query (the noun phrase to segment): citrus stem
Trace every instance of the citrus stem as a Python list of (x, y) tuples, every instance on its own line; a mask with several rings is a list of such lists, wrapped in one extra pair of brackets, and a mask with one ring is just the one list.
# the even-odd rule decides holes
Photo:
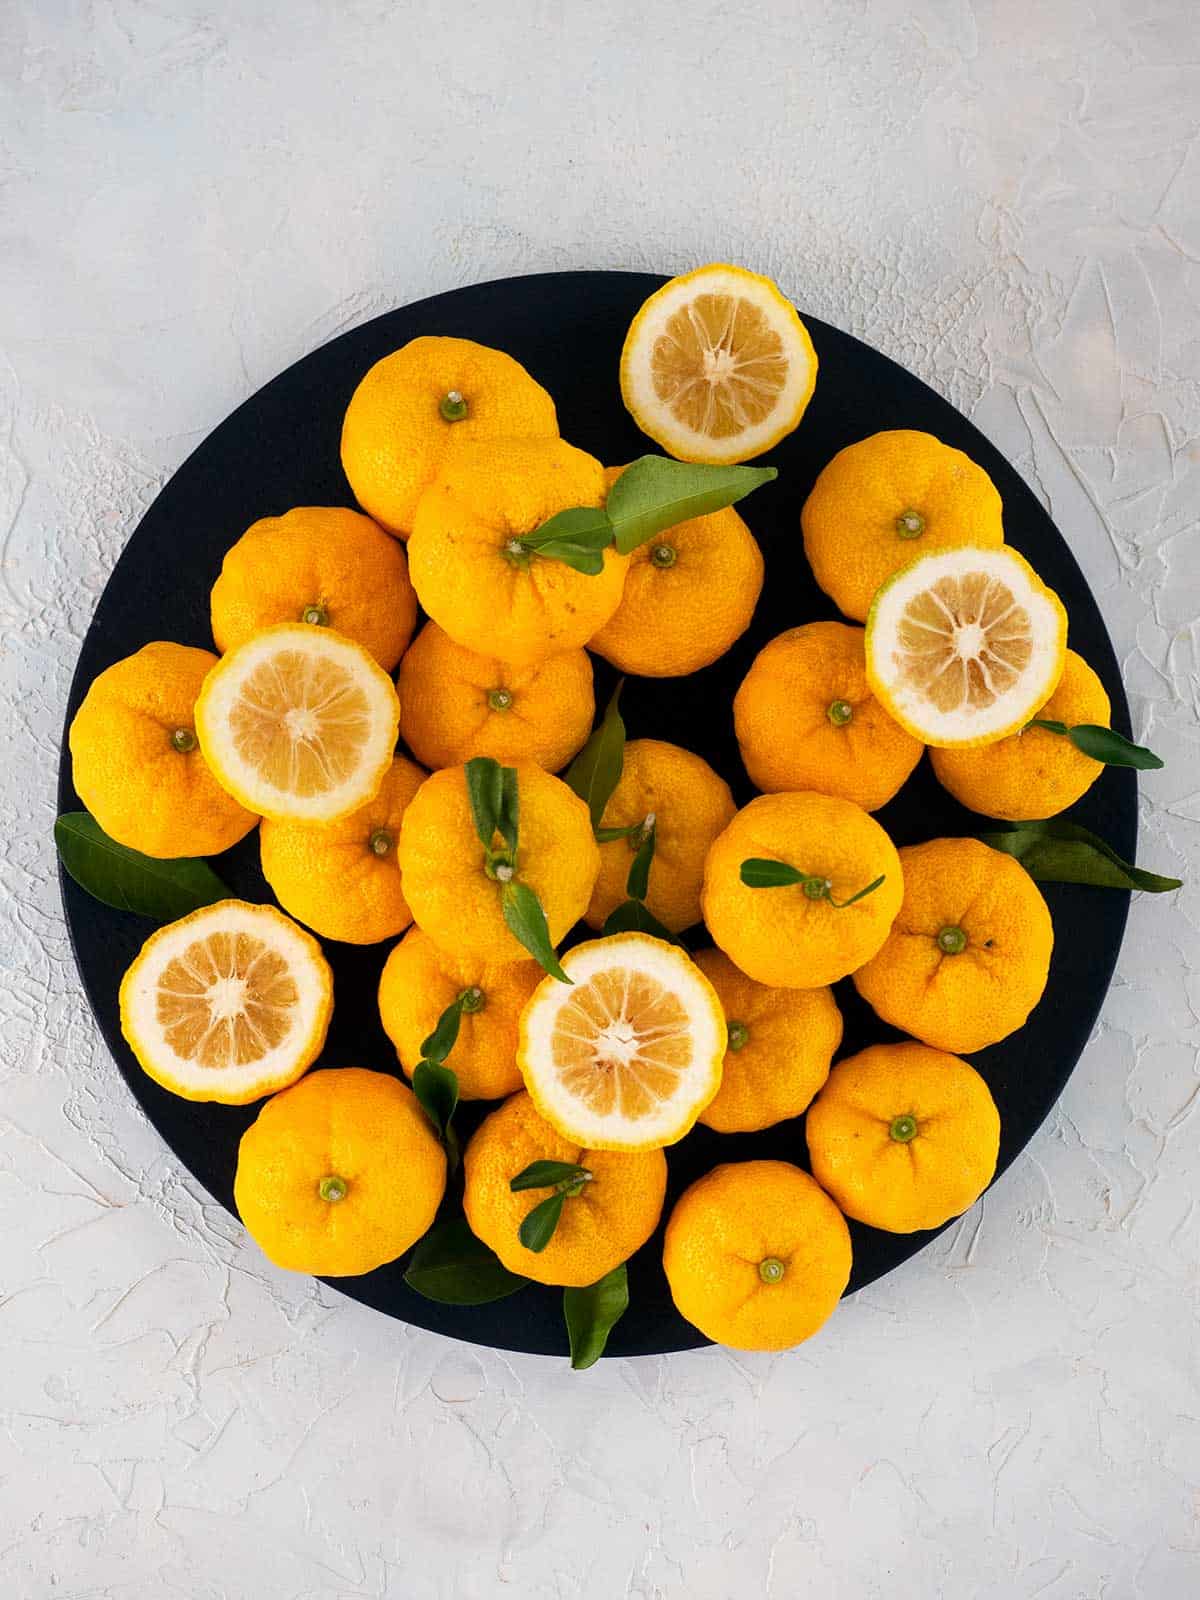
[(562, 1194), (568, 1197), (575, 1197), (579, 1195), (587, 1184), (593, 1181), (594, 1175), (590, 1170), (583, 1169), (579, 1177), (572, 1179), (564, 1179), (554, 1186), (554, 1192)]
[(627, 835), (627, 843), (630, 850), (636, 854), (655, 831), (657, 818), (655, 812), (649, 812), (641, 823), (634, 826)]
[(173, 749), (179, 753), (189, 753), (197, 747), (197, 737), (192, 729), (185, 727), (179, 727), (172, 732), (170, 741)]
[(495, 688), (488, 692), (487, 701), (490, 709), (497, 712), (505, 712), (512, 708), (513, 700), (513, 694), (505, 688)]
[(661, 569), (668, 569), (676, 563), (677, 557), (677, 550), (668, 544), (658, 544), (651, 549), (650, 558), (652, 564)]
[(304, 606), (299, 614), (301, 622), (316, 626), (328, 626), (330, 619), (328, 610), (322, 603), (314, 603)]
[(763, 1284), (772, 1285), (780, 1283), (784, 1278), (786, 1269), (783, 1261), (775, 1257), (766, 1257), (758, 1263), (758, 1274)]
[(905, 1143), (910, 1142), (916, 1135), (918, 1131), (917, 1119), (911, 1114), (904, 1114), (894, 1118), (889, 1127), (889, 1134), (892, 1139), (898, 1142)]
[(445, 421), (452, 423), (464, 420), (468, 414), (468, 404), (460, 391), (452, 389), (443, 396), (439, 406), (440, 413)]
[(348, 1192), (349, 1184), (344, 1178), (336, 1174), (329, 1174), (322, 1178), (318, 1185), (318, 1193), (323, 1200), (333, 1203), (343, 1200)]
[(484, 990), (476, 985), (464, 989), (457, 997), (460, 1003), (462, 1014), (474, 1014), (483, 1009), (485, 1002)]
[(514, 876), (515, 865), (510, 855), (504, 851), (497, 851), (487, 850), (485, 854), (484, 869), (487, 876), (495, 881), (506, 883), (511, 882)]
[(829, 898), (832, 887), (832, 881), (827, 878), (811, 875), (805, 877), (803, 881), (803, 891), (806, 897), (812, 900), (823, 900)]
[(907, 509), (896, 518), (896, 531), (899, 538), (906, 540), (911, 540), (920, 536), (925, 528), (925, 520), (922, 514), (912, 509)]
[(528, 570), (533, 552), (521, 539), (515, 537), (506, 541), (501, 547), (501, 553), (511, 565), (521, 570)]
[(735, 1020), (727, 1023), (727, 1039), (728, 1049), (736, 1053), (742, 1049), (748, 1041), (750, 1036), (750, 1031), (746, 1024)]
[(395, 840), (393, 834), (386, 829), (380, 828), (375, 830), (370, 834), (368, 842), (369, 848), (372, 854), (380, 858), (387, 856), (394, 846)]
[(831, 723), (836, 727), (843, 727), (851, 721), (853, 716), (853, 708), (849, 702), (840, 699), (832, 701), (827, 710), (827, 715)]
[(968, 944), (967, 934), (958, 926), (949, 925), (942, 928), (937, 935), (936, 942), (942, 953), (951, 956), (962, 953)]

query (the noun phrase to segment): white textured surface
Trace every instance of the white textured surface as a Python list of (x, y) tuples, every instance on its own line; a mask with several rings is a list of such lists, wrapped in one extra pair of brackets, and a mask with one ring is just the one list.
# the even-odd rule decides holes
[(525, 1600), (723, 1600), (730, 1596), (1006, 1600), (1188, 1600), (1200, 1591), (1200, 1377), (1197, 1370), (1198, 890), (1135, 901), (1120, 971), (1095, 1039), (1052, 1121), (986, 1201), (920, 1259), (846, 1305), (812, 1345), (780, 1358), (713, 1352), (601, 1366), (586, 1376), (408, 1331), (265, 1265), (234, 1223), (196, 1192), (122, 1089), (77, 990), (51, 869), (52, 789), (68, 674), (98, 593), (136, 516), (187, 451), (246, 394), (320, 340), (390, 305), (478, 278), (558, 266), (682, 267), (724, 256), (770, 271), (805, 306), (894, 354), (971, 413), (1048, 501), (1097, 591), (1126, 670), (1138, 730), (1170, 763), (1146, 781), (1142, 859), (1197, 882), (1200, 371), (1200, 54), (1191, 0), (741, 0), (409, 4), (375, 0), (5, 0), (0, 6), (0, 624), (3, 630), (3, 1064), (0, 1070), (0, 1589), (14, 1600), (358, 1600), (517, 1596)]

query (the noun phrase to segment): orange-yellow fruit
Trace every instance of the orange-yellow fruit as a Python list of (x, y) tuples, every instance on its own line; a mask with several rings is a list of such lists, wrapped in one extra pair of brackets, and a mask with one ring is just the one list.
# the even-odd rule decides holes
[(810, 1338), (832, 1314), (848, 1282), (853, 1259), (848, 1228), (836, 1205), (805, 1172), (786, 1162), (761, 1160), (718, 1166), (688, 1188), (673, 1209), (665, 1234), (663, 1263), (673, 1300), (680, 1313), (709, 1339), (740, 1349), (783, 1350)]
[(211, 628), (219, 650), (228, 652), (272, 624), (298, 622), (330, 627), (363, 645), (385, 671), (392, 671), (409, 643), (416, 622), (416, 602), (403, 550), (369, 518), (343, 507), (303, 507), (254, 523), (228, 551), (211, 595)]
[(347, 1067), (317, 1071), (268, 1101), (241, 1140), (233, 1195), (244, 1225), (271, 1262), (282, 1268), (329, 1277), (358, 1276), (398, 1258), (431, 1227), (445, 1188), (446, 1163), (443, 1149), (411, 1091), (390, 1074)]
[(1053, 927), (1048, 908), (1036, 884), (1016, 860), (971, 838), (942, 838), (900, 850), (905, 894), (889, 936), (876, 956), (853, 974), (857, 990), (884, 1020), (939, 1050), (966, 1054), (997, 1042), (1021, 1027), (1044, 992), (1053, 944)]
[[(678, 746), (660, 740), (642, 739), (625, 744), (623, 774), (605, 809), (601, 828), (625, 828), (653, 821), (655, 846), (645, 903), (652, 915), (673, 933), (698, 923), (705, 857), (713, 841), (734, 816), (736, 808), (728, 785), (702, 758)], [(585, 917), (590, 926), (599, 930), (615, 907), (627, 899), (626, 884), (631, 865), (644, 836), (642, 832), (600, 844), (601, 869)]]
[(402, 932), (413, 919), (403, 894), (397, 855), (399, 832), (405, 809), (427, 775), (404, 757), (396, 756), (374, 798), (344, 818), (328, 824), (265, 820), (259, 833), (263, 874), (284, 909), (323, 937), (355, 944), (373, 944)]
[[(478, 957), (490, 963), (527, 960), (529, 954), (506, 926), (502, 905), (503, 882), (487, 874), (484, 849), (475, 827), (462, 766), (438, 771), (426, 779), (406, 809), (400, 833), (399, 859), (405, 893), (415, 921), (440, 947), (458, 955)], [(531, 889), (541, 902), (552, 944), (557, 945), (586, 909), (600, 864), (587, 807), (562, 781), (530, 763), (518, 764), (519, 845), (514, 870), (516, 880)]]
[[(680, 523), (636, 548), (631, 555), (621, 603), (609, 621), (592, 638), (588, 647), (608, 660), (622, 672), (645, 677), (684, 676), (717, 661), (748, 628), (762, 587), (764, 566), (760, 548), (740, 515), (732, 507)], [(609, 489), (625, 469), (612, 468), (605, 473)]]
[(595, 709), (591, 660), (583, 649), (562, 652), (532, 666), (515, 667), (457, 644), (434, 622), (424, 626), (401, 663), (398, 684), (401, 701), (400, 734), (416, 756), (431, 768), (461, 764), (476, 756), (487, 756), (506, 764), (529, 760), (552, 772), (564, 767), (584, 744), (591, 730)]
[(885, 580), (931, 550), (963, 545), (996, 546), (1003, 543), (1002, 501), (987, 473), (966, 455), (924, 432), (888, 429), (842, 449), (820, 473), (802, 511), (801, 521), (806, 554), (817, 582), (846, 616), (865, 622), (875, 591)]
[(418, 500), (449, 456), (460, 447), (487, 447), (492, 441), (516, 437), (557, 438), (558, 429), (553, 399), (516, 361), (503, 352), (463, 339), (444, 337), (420, 337), (375, 363), (362, 379), (352, 397), (344, 419), (341, 443), (342, 464), (356, 497), (367, 512), (391, 532), (404, 537), (411, 531)]
[(457, 1074), (461, 1099), (498, 1099), (522, 1088), (522, 1077), (516, 1061), (519, 1015), (544, 975), (538, 962), (530, 960), (492, 964), (478, 957), (443, 951), (422, 930), (413, 927), (390, 953), (378, 986), (381, 1021), (409, 1078), (421, 1057), (421, 1043), (432, 1033), (442, 1013), (461, 996), (465, 995), (458, 1036), (446, 1063)]
[(224, 851), (246, 835), (259, 818), (226, 793), (211, 771), (199, 747), (195, 729), (195, 705), (206, 675), (218, 658), (210, 652), (167, 642), (154, 642), (108, 668), (94, 680), (71, 725), (69, 738), (74, 786), (84, 806), (110, 837), (130, 848), (158, 858), (204, 856)]
[[(847, 801), (811, 792), (759, 796), (742, 809), (714, 843), (706, 860), (703, 895), (704, 919), (715, 942), (745, 974), (768, 986), (812, 989), (837, 981), (870, 959), (883, 945), (900, 905), (903, 891), (900, 859), (888, 835), (864, 810)], [(780, 862), (804, 874), (810, 882), (755, 889), (740, 881), (742, 863), (752, 858)], [(878, 888), (849, 904), (853, 897), (881, 877)]]
[(158, 1084), (187, 1100), (244, 1105), (293, 1083), (320, 1054), (332, 1012), (332, 974), (316, 940), (273, 907), (228, 899), (203, 908), (156, 931), (145, 942), (121, 982), (119, 1001), (122, 1032), (143, 1070)]
[[(932, 768), (941, 783), (963, 806), (985, 815), (1013, 822), (1055, 817), (1083, 796), (1104, 770), (1104, 765), (1081, 752), (1066, 736), (1033, 727), (981, 748), (931, 749)], [(1087, 724), (1109, 727), (1111, 715), (1110, 701), (1096, 673), (1073, 650), (1066, 651), (1062, 676), (1052, 695), (1035, 713), (1036, 718), (1061, 722), (1068, 726)]]
[[(667, 1168), (661, 1149), (627, 1154), (587, 1148), (561, 1135), (539, 1115), (528, 1094), (516, 1094), (488, 1116), (471, 1139), (464, 1157), (464, 1210), (473, 1233), (494, 1251), (507, 1270), (546, 1284), (582, 1287), (596, 1282), (643, 1246), (658, 1223), (665, 1195)], [(552, 1238), (541, 1252), (523, 1246), (517, 1233), (526, 1216), (552, 1193), (551, 1189), (511, 1192), (510, 1180), (539, 1159), (579, 1165), (591, 1174), (578, 1194), (568, 1196)]]
[(696, 953), (695, 962), (715, 988), (727, 1021), (727, 1043), (720, 1090), (700, 1114), (699, 1121), (719, 1132), (753, 1132), (802, 1114), (827, 1077), (843, 1031), (842, 1017), (829, 987), (804, 990), (766, 987), (743, 974), (720, 950), (708, 949)]
[(895, 796), (917, 764), (924, 746), (892, 719), (875, 698), (867, 683), (862, 629), (837, 622), (815, 622), (793, 628), (771, 640), (757, 656), (734, 699), (735, 728), (746, 770), (755, 786), (767, 792), (814, 790), (849, 800), (869, 811), (877, 810)]
[(957, 1057), (914, 1042), (874, 1045), (838, 1063), (807, 1114), (806, 1135), (814, 1176), (847, 1216), (887, 1232), (906, 1233), (938, 1227), (974, 1204), (995, 1174), (1001, 1122), (987, 1084), (974, 1068)]
[(647, 299), (632, 322), (621, 354), (621, 397), (639, 427), (678, 459), (714, 463), (740, 462), (763, 453), (796, 428), (811, 398), (817, 376), (817, 358), (808, 332), (794, 308), (771, 280), (736, 266), (714, 263), (673, 279)]
[(559, 439), (547, 440), (505, 440), (454, 453), (419, 503), (409, 544), (410, 574), (423, 608), (454, 639), (465, 647), (519, 666), (530, 666), (562, 651), (580, 648), (608, 621), (620, 603), (628, 559), (611, 547), (604, 552), (602, 572), (590, 576), (521, 542), (554, 515), (569, 508), (602, 506), (606, 491), (601, 463)]

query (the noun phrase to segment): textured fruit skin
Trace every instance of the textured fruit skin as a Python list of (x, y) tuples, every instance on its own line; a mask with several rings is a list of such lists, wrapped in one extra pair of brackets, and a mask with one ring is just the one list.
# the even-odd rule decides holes
[(726, 1051), (720, 1090), (697, 1120), (718, 1132), (753, 1132), (803, 1114), (828, 1076), (832, 1059), (841, 1042), (844, 1022), (829, 987), (805, 990), (769, 988), (744, 975), (720, 950), (706, 948), (693, 958), (715, 989), (729, 1024), (739, 1023), (749, 1035), (739, 1049)]
[(592, 1149), (636, 1153), (675, 1144), (691, 1131), (700, 1113), (719, 1090), (725, 1042), (725, 1018), (715, 989), (685, 949), (645, 934), (628, 932), (576, 944), (562, 958), (563, 967), (573, 983), (585, 978), (590, 962), (599, 959), (599, 971), (626, 963), (634, 969), (657, 963), (688, 1010), (691, 1051), (698, 1068), (689, 1094), (670, 1097), (670, 1116), (661, 1116), (657, 1127), (647, 1125), (647, 1120), (621, 1121), (621, 1105), (616, 1119), (607, 1116), (599, 1138), (579, 1113), (579, 1099), (564, 1104), (557, 1090), (552, 1047), (548, 1048), (545, 1021), (553, 1022), (560, 1008), (570, 1001), (571, 991), (550, 975), (542, 979), (520, 1017), (517, 1059), (526, 1087), (540, 1115), (566, 1138), (584, 1142)]
[[(316, 1071), (267, 1102), (240, 1142), (234, 1196), (241, 1220), (266, 1256), (278, 1267), (323, 1276), (354, 1276), (369, 1272), (401, 1255), (430, 1228), (445, 1189), (446, 1159), (441, 1146), (412, 1092), (397, 1079), (381, 1072), (351, 1067)], [(324, 1177), (335, 1174), (348, 1182), (346, 1197), (334, 1203), (322, 1198), (318, 1186)]]
[[(852, 1260), (850, 1233), (836, 1205), (809, 1175), (791, 1164), (771, 1159), (720, 1165), (690, 1186), (676, 1204), (666, 1227), (662, 1262), (674, 1302), (680, 1313), (710, 1340), (744, 1350), (783, 1350), (810, 1338), (832, 1314), (849, 1280)], [(786, 1268), (780, 1283), (763, 1283), (758, 1264), (773, 1257)]]
[[(747, 774), (758, 789), (768, 792), (813, 790), (849, 800), (870, 812), (892, 800), (917, 765), (924, 746), (896, 723), (876, 700), (867, 683), (863, 629), (838, 622), (814, 622), (791, 629), (771, 640), (759, 653), (733, 699), (735, 729)], [(850, 720), (838, 725), (829, 716), (830, 706), (841, 701), (851, 708)]]
[[(235, 1105), (250, 1104), (299, 1080), (323, 1049), (333, 1009), (333, 976), (319, 943), (274, 907), (229, 899), (200, 909), (151, 933), (123, 976), (118, 997), (121, 1031), (141, 1067), (152, 1080), (181, 1098), (196, 1102)], [(190, 925), (200, 933), (223, 910), (231, 907), (267, 921), (287, 922), (289, 931), (306, 948), (321, 985), (322, 995), (308, 1036), (294, 1045), (295, 1053), (286, 1076), (266, 1080), (253, 1077), (253, 1069), (247, 1069), (245, 1082), (236, 1093), (182, 1082), (170, 1072), (169, 1064), (157, 1061), (150, 1045), (139, 1033), (136, 1018), (136, 990), (147, 962), (161, 941)]]
[(392, 671), (407, 647), (416, 623), (416, 597), (409, 578), (404, 550), (369, 518), (342, 507), (303, 507), (254, 523), (228, 551), (211, 594), (211, 624), (218, 651), (229, 651), (270, 625), (303, 621), (305, 608), (316, 605), (326, 609), (327, 625), (364, 646), (385, 671)]
[[(876, 588), (894, 573), (934, 549), (966, 544), (991, 546), (1003, 543), (1002, 500), (986, 472), (962, 452), (946, 445), (929, 434), (913, 430), (887, 430), (843, 448), (821, 472), (800, 514), (805, 551), (817, 582), (847, 617), (865, 622)], [(917, 537), (904, 539), (897, 534), (896, 519), (909, 510), (924, 518), (925, 528)]]
[[(794, 308), (771, 279), (740, 266), (713, 262), (670, 280), (645, 301), (632, 321), (623, 346), (620, 364), (620, 382), (623, 402), (640, 429), (673, 456), (682, 460), (718, 464), (742, 462), (766, 452), (797, 427), (814, 393), (819, 363), (807, 329)], [(807, 376), (790, 409), (782, 412), (770, 430), (758, 429), (751, 445), (741, 438), (698, 440), (660, 412), (653, 412), (639, 400), (639, 374), (643, 349), (651, 335), (648, 328), (664, 299), (689, 285), (693, 293), (735, 293), (751, 299), (759, 297), (773, 304), (789, 331), (798, 355), (807, 362)]]
[[(855, 987), (881, 1018), (929, 1045), (952, 1053), (970, 1053), (997, 1042), (1022, 1026), (1044, 992), (1053, 945), (1053, 926), (1047, 905), (1035, 882), (1015, 859), (970, 838), (942, 838), (900, 850), (905, 895), (889, 937), (877, 955), (854, 974)], [(943, 953), (936, 941), (940, 930), (957, 927), (967, 936), (966, 948), (953, 956)]]
[[(762, 588), (764, 567), (760, 548), (741, 516), (732, 507), (683, 522), (638, 547), (631, 553), (621, 604), (588, 646), (623, 672), (644, 677), (678, 677), (706, 667), (723, 655), (750, 624)], [(657, 565), (652, 552), (667, 546), (674, 554), (673, 565)], [(612, 467), (605, 472), (609, 490), (625, 469)]]
[[(496, 439), (513, 437), (556, 438), (558, 430), (554, 401), (517, 361), (503, 352), (464, 339), (422, 336), (377, 362), (359, 382), (345, 414), (341, 439), (341, 459), (349, 483), (364, 510), (390, 532), (405, 538), (411, 531), (418, 501), (449, 455), (459, 448), (484, 446)], [(467, 417), (449, 423), (439, 411), (442, 400), (450, 391), (460, 392), (468, 406)]]
[[(406, 810), (400, 833), (399, 859), (406, 896), (416, 923), (442, 948), (459, 955), (478, 957), (492, 963), (528, 960), (528, 952), (509, 931), (502, 915), (501, 884), (485, 875), (483, 847), (475, 829), (462, 766), (438, 771), (425, 780)], [(538, 896), (547, 920), (551, 940), (556, 946), (586, 909), (600, 864), (587, 807), (562, 781), (529, 762), (518, 764), (519, 844), (515, 876)]]
[(608, 621), (620, 603), (628, 560), (610, 547), (604, 554), (602, 572), (593, 576), (574, 570), (563, 562), (531, 553), (522, 567), (505, 555), (513, 541), (536, 530), (553, 515), (570, 508), (602, 506), (606, 493), (601, 463), (559, 439), (548, 440), (508, 440), (457, 450), (419, 502), (408, 549), (411, 577), (423, 608), (458, 644), (517, 666), (531, 666), (561, 651), (579, 649)]
[[(396, 850), (404, 811), (428, 774), (403, 756), (396, 756), (376, 796), (357, 810), (330, 825), (265, 819), (259, 832), (262, 873), (284, 909), (323, 937), (365, 946), (393, 937), (407, 927), (413, 918), (403, 894)], [(392, 845), (382, 857), (373, 851), (370, 840), (381, 831), (391, 836)]]
[[(548, 771), (558, 771), (572, 759), (591, 733), (595, 710), (591, 661), (584, 650), (565, 651), (531, 667), (515, 667), (457, 644), (432, 621), (421, 630), (401, 663), (398, 686), (401, 702), (400, 734), (416, 756), (431, 768), (462, 764), (475, 756), (488, 756), (506, 765), (531, 760)], [(498, 711), (489, 702), (489, 695), (499, 689), (511, 697), (511, 704)]]
[[(1040, 820), (1057, 815), (1081, 798), (1101, 774), (1105, 766), (1077, 749), (1067, 737), (1033, 727), (981, 748), (930, 749), (933, 770), (941, 783), (964, 807), (984, 815), (1011, 821)], [(1059, 685), (1034, 717), (1074, 724), (1110, 725), (1111, 707), (1106, 691), (1092, 668), (1072, 650), (1067, 649)]]
[[(658, 1223), (665, 1197), (667, 1166), (661, 1149), (629, 1154), (590, 1150), (562, 1137), (540, 1116), (527, 1093), (511, 1096), (479, 1126), (464, 1155), (464, 1208), (471, 1230), (496, 1253), (505, 1267), (538, 1283), (579, 1287), (590, 1285), (627, 1259), (650, 1237)], [(509, 1181), (533, 1162), (544, 1158), (586, 1167), (594, 1176), (578, 1195), (567, 1198), (556, 1230), (543, 1252), (531, 1252), (519, 1241), (518, 1230), (525, 1217), (553, 1192), (549, 1189), (510, 1192)]]
[[(768, 986), (811, 989), (837, 981), (870, 959), (883, 945), (901, 903), (903, 890), (900, 857), (884, 830), (865, 811), (847, 801), (810, 792), (758, 796), (741, 810), (712, 846), (704, 866), (703, 917), (715, 942), (745, 974)], [(831, 879), (833, 898), (845, 901), (882, 874), (885, 882), (858, 903), (837, 910), (825, 900), (809, 899), (801, 885), (756, 889), (740, 883), (741, 862), (756, 857), (783, 861), (802, 872)]]
[[(868, 685), (884, 709), (914, 738), (924, 739), (931, 750), (938, 747), (959, 749), (986, 748), (1020, 730), (1035, 713), (1033, 705), (1006, 725), (984, 732), (964, 730), (952, 737), (912, 718), (898, 702), (888, 678), (887, 627), (880, 619), (894, 585), (908, 582), (911, 576), (908, 568), (900, 568), (882, 583), (872, 599), (868, 614), (864, 644)], [(1055, 635), (1052, 653), (1055, 664), (1045, 681), (1056, 685), (1061, 677), (1065, 661), (1068, 618), (1059, 596), (1045, 584), (1024, 557), (1005, 545), (999, 563), (1013, 569), (1013, 579), (1022, 576), (1053, 616)], [(919, 556), (909, 567), (916, 568), (926, 559)], [(940, 552), (930, 551), (928, 556), (936, 557)]]
[(544, 975), (538, 962), (529, 960), (494, 965), (480, 959), (441, 951), (420, 929), (411, 928), (388, 956), (379, 984), (380, 1017), (405, 1072), (410, 1078), (421, 1056), (421, 1045), (435, 1027), (441, 1014), (467, 988), (478, 987), (483, 993), (482, 1009), (462, 1013), (458, 1037), (446, 1063), (457, 1073), (460, 1099), (499, 1099), (523, 1088), (516, 1060), (519, 1017), (524, 1006)]
[[(914, 1042), (874, 1045), (838, 1063), (807, 1114), (806, 1133), (813, 1175), (847, 1216), (888, 1232), (906, 1233), (938, 1227), (973, 1206), (995, 1174), (1001, 1121), (987, 1084), (974, 1068), (956, 1056)], [(905, 1143), (890, 1136), (894, 1118), (914, 1116), (918, 1133)]]
[[(670, 932), (678, 932), (700, 921), (700, 899), (705, 857), (713, 841), (735, 816), (736, 808), (729, 786), (702, 758), (678, 746), (660, 740), (645, 739), (626, 742), (622, 776), (603, 814), (602, 827), (623, 827), (641, 822), (653, 812), (656, 840), (645, 905)], [(600, 844), (600, 870), (585, 917), (593, 929), (600, 929), (610, 912), (626, 900), (626, 880), (636, 852), (627, 838)]]
[(93, 682), (73, 721), (69, 733), (73, 783), (82, 803), (108, 835), (123, 845), (159, 859), (219, 854), (248, 834), (259, 818), (226, 793), (210, 769), (198, 745), (184, 754), (171, 745), (172, 733), (182, 728), (195, 735), (195, 707), (205, 677), (219, 659), (211, 652), (167, 642), (154, 642), (103, 671)]

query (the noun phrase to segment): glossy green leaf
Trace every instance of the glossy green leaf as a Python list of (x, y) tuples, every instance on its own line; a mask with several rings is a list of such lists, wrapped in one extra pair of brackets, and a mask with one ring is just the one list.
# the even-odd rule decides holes
[(553, 1187), (562, 1184), (573, 1184), (587, 1181), (591, 1175), (588, 1170), (575, 1164), (551, 1160), (539, 1160), (532, 1163), (510, 1180), (510, 1191), (517, 1192), (533, 1189)]
[(71, 878), (92, 897), (115, 909), (131, 912), (159, 923), (169, 923), (209, 905), (231, 897), (231, 891), (204, 860), (192, 858), (159, 859), (144, 855), (112, 840), (86, 811), (61, 814), (54, 823), (54, 839), (63, 867)]
[(628, 465), (611, 489), (605, 506), (619, 552), (628, 553), (658, 534), (680, 523), (730, 506), (758, 487), (777, 478), (776, 468), (764, 467), (708, 465), (680, 462), (662, 456), (646, 455)]
[(752, 888), (764, 888), (795, 885), (805, 882), (807, 875), (784, 862), (765, 858), (748, 858), (741, 863), (740, 872), (741, 883)]
[(588, 805), (593, 829), (599, 828), (606, 807), (622, 776), (626, 732), (619, 708), (623, 679), (615, 689), (602, 719), (568, 769), (564, 778), (569, 787)]
[(655, 850), (656, 830), (651, 824), (637, 850), (627, 876), (626, 889), (627, 896), (635, 900), (644, 901), (648, 892), (649, 876)]
[(542, 966), (546, 972), (565, 983), (572, 982), (560, 965), (551, 942), (544, 912), (535, 892), (527, 886), (514, 880), (505, 884), (502, 895), (502, 909), (505, 923), (514, 936)]
[(1104, 840), (1079, 825), (1057, 819), (1007, 825), (979, 835), (983, 843), (1016, 857), (1036, 881), (1070, 883), (1155, 893), (1169, 892), (1182, 886), (1182, 880), (1152, 873), (1124, 861)]
[(431, 1060), (421, 1060), (417, 1064), (412, 1077), (413, 1092), (439, 1136), (445, 1136), (450, 1128), (452, 1118), (458, 1102), (459, 1090), (457, 1074), (450, 1068)]
[(518, 851), (519, 812), (518, 772), (514, 767), (505, 766), (500, 769), (500, 795), (497, 819), (497, 827), (514, 862)]
[(520, 543), (527, 551), (545, 559), (555, 559), (587, 575), (596, 576), (604, 569), (603, 551), (613, 545), (613, 529), (604, 508), (569, 508), (550, 518), (532, 534), (522, 537)]
[(508, 1271), (490, 1249), (472, 1233), (464, 1217), (456, 1217), (437, 1224), (416, 1245), (404, 1276), (405, 1282), (424, 1297), (441, 1303), (459, 1305), (482, 1305), (504, 1298), (526, 1287), (529, 1280)]
[(562, 1193), (554, 1193), (531, 1210), (521, 1223), (518, 1232), (519, 1240), (527, 1249), (539, 1253), (546, 1248), (556, 1229), (567, 1197)]
[(424, 1060), (440, 1065), (444, 1062), (456, 1043), (459, 1033), (466, 991), (442, 1012), (434, 1029), (421, 1044), (421, 1055)]
[(571, 1365), (574, 1370), (584, 1370), (594, 1364), (603, 1353), (611, 1330), (628, 1308), (629, 1300), (627, 1269), (625, 1264), (621, 1264), (592, 1285), (584, 1288), (567, 1288), (563, 1294), (563, 1307), (570, 1345)]
[(503, 770), (498, 762), (489, 757), (475, 757), (465, 764), (466, 785), (476, 832), (485, 848), (490, 849), (499, 824), (503, 800)]
[(672, 944), (679, 944), (678, 939), (659, 921), (649, 912), (642, 901), (630, 899), (621, 903), (610, 913), (603, 926), (602, 936), (607, 937), (618, 933), (639, 932)]

